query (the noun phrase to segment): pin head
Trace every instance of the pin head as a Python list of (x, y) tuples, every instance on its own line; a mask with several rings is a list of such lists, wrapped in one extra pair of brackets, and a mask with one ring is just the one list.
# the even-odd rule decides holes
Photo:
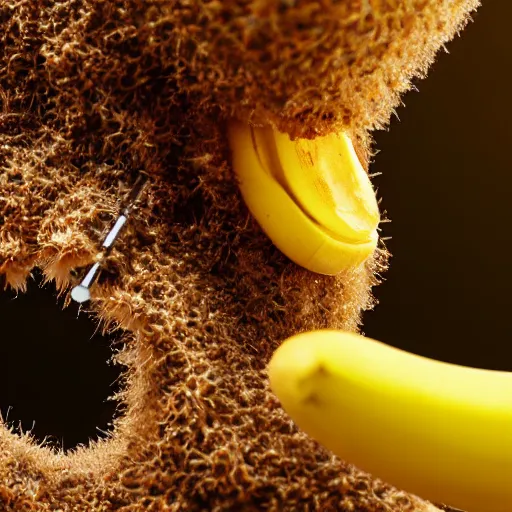
[(74, 287), (72, 291), (71, 292), (71, 296), (73, 300), (79, 303), (83, 303), (89, 301), (91, 297), (90, 292), (88, 288), (82, 285), (77, 285), (79, 286)]

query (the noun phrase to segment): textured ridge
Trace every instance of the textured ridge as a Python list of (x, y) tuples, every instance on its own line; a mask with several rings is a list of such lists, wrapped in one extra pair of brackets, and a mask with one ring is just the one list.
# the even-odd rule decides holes
[(224, 122), (230, 116), (271, 123), (293, 135), (310, 135), (344, 127), (359, 135), (364, 154), (369, 130), (385, 123), (413, 74), (423, 74), (437, 49), (463, 25), (475, 0), (267, 1), (198, 1), (72, 0), (64, 2), (5, 0), (0, 5), (0, 268), (0, 284), (22, 290), (35, 265), (65, 294), (95, 257), (99, 241), (117, 213), (119, 202), (142, 168), (151, 177), (147, 191), (94, 290), (91, 310), (106, 328), (121, 328), (129, 332), (117, 357), (126, 366), (123, 414), (117, 420), (112, 438), (65, 455), (0, 427), (0, 510), (96, 510), (273, 510), (420, 511), (434, 508), (335, 459), (294, 427), (268, 389), (265, 365), (282, 338), (302, 330), (329, 326), (357, 329), (362, 308), (371, 307), (370, 289), (387, 262), (383, 248), (368, 265), (335, 278), (313, 275), (293, 265), (272, 246), (248, 214), (240, 198), (230, 168)]

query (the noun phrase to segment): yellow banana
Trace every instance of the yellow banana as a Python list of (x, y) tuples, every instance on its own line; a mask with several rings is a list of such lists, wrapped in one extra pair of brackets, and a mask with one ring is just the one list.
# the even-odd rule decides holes
[(232, 122), (229, 127), (228, 134), (232, 151), (233, 165), (243, 197), (249, 209), (274, 244), (286, 255), (298, 264), (314, 272), (331, 275), (361, 263), (371, 255), (376, 248), (378, 237), (379, 210), (370, 180), (359, 161), (349, 138), (345, 135), (334, 134), (309, 141), (301, 139), (293, 141), (286, 135), (269, 128), (254, 128), (242, 123)]
[(268, 368), (271, 386), (285, 409), (302, 429), (343, 459), (399, 487), (433, 501), (447, 504), (472, 512), (510, 512), (512, 508), (512, 373), (476, 369), (439, 362), (408, 353), (356, 334), (337, 331), (318, 331), (300, 334), (285, 341), (275, 353)]
[(286, 134), (274, 132), (275, 145), (281, 165), (282, 177), (299, 204), (318, 224), (354, 243), (359, 243), (375, 231), (379, 222), (379, 211), (372, 185), (357, 156), (349, 137), (343, 133), (320, 137), (313, 140), (303, 139), (292, 141)]

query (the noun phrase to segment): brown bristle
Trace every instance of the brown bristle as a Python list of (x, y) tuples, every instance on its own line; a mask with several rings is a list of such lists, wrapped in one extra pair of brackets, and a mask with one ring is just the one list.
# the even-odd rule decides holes
[(424, 74), (436, 51), (464, 25), (477, 0), (281, 1), (195, 1), (133, 0), (48, 2), (3, 0), (0, 6), (0, 272), (9, 286), (23, 291), (31, 269), (38, 266), (60, 289), (79, 282), (77, 276), (95, 260), (102, 237), (141, 169), (149, 175), (149, 184), (124, 233), (107, 259), (105, 272), (93, 288), (91, 307), (106, 327), (114, 323), (133, 334), (117, 358), (127, 366), (123, 416), (117, 419), (113, 437), (68, 454), (54, 452), (0, 426), (0, 503), (4, 510), (177, 510), (213, 510), (426, 511), (435, 508), (357, 470), (327, 453), (294, 426), (268, 388), (265, 366), (278, 344), (292, 333), (324, 326), (357, 330), (362, 309), (372, 307), (371, 288), (376, 282), (375, 271), (385, 268), (387, 255), (383, 249), (365, 266), (335, 277), (315, 276), (288, 261), (263, 234), (242, 203), (230, 166), (224, 123), (231, 115), (256, 123), (270, 123), (294, 136), (309, 136), (345, 128), (359, 138), (357, 148), (363, 162), (368, 156), (368, 130), (384, 125), (413, 76)]

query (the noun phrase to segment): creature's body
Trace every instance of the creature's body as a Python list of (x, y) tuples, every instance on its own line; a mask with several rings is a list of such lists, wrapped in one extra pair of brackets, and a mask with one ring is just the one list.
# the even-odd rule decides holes
[(107, 267), (94, 288), (90, 307), (106, 324), (116, 324), (128, 332), (126, 347), (117, 358), (128, 367), (123, 398), (126, 408), (111, 439), (67, 455), (58, 454), (15, 435), (0, 424), (0, 509), (17, 511), (34, 510), (322, 510), (436, 510), (432, 506), (352, 468), (328, 453), (295, 427), (269, 389), (265, 366), (281, 340), (297, 332), (322, 327), (357, 329), (361, 311), (371, 305), (370, 289), (386, 257), (379, 253), (362, 266), (334, 277), (319, 276), (299, 267), (280, 254), (248, 214), (233, 177), (226, 134), (226, 120), (271, 124), (295, 137), (309, 137), (343, 129), (351, 134), (362, 161), (369, 161), (369, 130), (385, 125), (412, 77), (424, 73), (436, 51), (462, 27), (477, 0), (286, 1), (209, 1), (132, 0), (49, 2), (4, 0), (0, 7), (0, 274), (6, 285), (22, 291), (32, 268), (37, 267), (62, 290), (77, 285), (96, 257), (101, 239), (118, 213), (117, 200), (128, 192), (141, 169), (151, 180), (129, 225), (109, 257)]

